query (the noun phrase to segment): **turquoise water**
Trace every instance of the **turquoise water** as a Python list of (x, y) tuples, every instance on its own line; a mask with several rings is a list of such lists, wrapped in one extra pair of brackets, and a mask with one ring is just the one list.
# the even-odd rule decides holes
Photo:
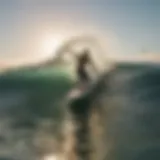
[(72, 87), (74, 83), (67, 71), (63, 68), (58, 67), (56, 68), (48, 67), (36, 69), (21, 68), (3, 73), (0, 76), (0, 160), (4, 158), (9, 159), (30, 160), (43, 157), (43, 155), (48, 154), (57, 150), (58, 146), (58, 142), (61, 138), (60, 132), (61, 126), (62, 121), (64, 116), (64, 111), (62, 105), (63, 99), (67, 93)]

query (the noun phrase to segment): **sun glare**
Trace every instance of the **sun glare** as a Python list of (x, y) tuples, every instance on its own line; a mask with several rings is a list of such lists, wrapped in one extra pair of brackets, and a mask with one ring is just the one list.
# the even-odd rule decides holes
[(54, 57), (56, 55), (56, 51), (60, 46), (60, 44), (61, 46), (63, 42), (63, 38), (61, 36), (57, 36), (51, 35), (53, 36), (46, 36), (42, 42), (42, 52), (46, 55), (44, 56), (48, 56), (46, 57), (50, 56)]
[(58, 160), (58, 159), (57, 155), (51, 154), (53, 155), (48, 155), (43, 158), (43, 160)]

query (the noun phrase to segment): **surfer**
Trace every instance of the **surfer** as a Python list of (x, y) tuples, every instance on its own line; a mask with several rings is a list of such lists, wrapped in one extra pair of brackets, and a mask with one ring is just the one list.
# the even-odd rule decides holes
[(90, 79), (86, 69), (87, 65), (90, 61), (89, 52), (88, 50), (84, 50), (82, 54), (77, 58), (77, 73), (78, 77), (81, 82), (89, 82)]
[(78, 56), (76, 56), (76, 61), (77, 63), (76, 68), (76, 72), (78, 79), (78, 84), (76, 84), (76, 87), (69, 93), (69, 97), (76, 97), (78, 96), (86, 90), (90, 84), (91, 84), (92, 80), (91, 76), (89, 75), (89, 71), (87, 71), (87, 66), (90, 65), (94, 68), (95, 71), (96, 67), (93, 64), (92, 60), (90, 56), (90, 53), (88, 49), (84, 49), (86, 50), (83, 50), (81, 54)]
[(85, 85), (87, 87), (92, 80), (90, 76), (88, 71), (87, 70), (87, 65), (88, 65), (92, 64), (91, 65), (95, 70), (96, 68), (93, 64), (92, 59), (91, 59), (89, 50), (86, 49), (80, 54), (81, 55), (77, 57), (77, 65), (76, 70), (79, 82), (80, 82), (80, 86), (85, 89)]

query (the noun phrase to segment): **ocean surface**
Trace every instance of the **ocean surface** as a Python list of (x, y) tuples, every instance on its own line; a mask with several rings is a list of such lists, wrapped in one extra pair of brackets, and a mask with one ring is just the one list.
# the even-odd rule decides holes
[[(63, 68), (59, 68), (45, 67), (46, 68), (28, 69), (18, 69), (2, 73), (0, 76), (0, 160), (57, 160), (55, 156), (61, 146), (63, 139), (62, 137), (65, 109), (63, 105), (63, 101), (65, 96), (72, 88), (75, 85), (67, 71)], [(159, 97), (160, 95), (160, 66), (130, 65), (126, 65), (120, 66), (112, 72), (110, 78), (102, 86), (101, 93), (97, 93), (98, 99), (104, 110), (103, 117), (104, 130), (105, 134), (103, 138), (104, 146), (102, 153), (105, 160), (160, 160), (160, 101)]]
[(37, 160), (43, 159), (47, 160), (51, 159), (50, 157), (54, 160), (54, 156), (49, 156), (54, 154), (58, 150), (61, 139), (61, 133), (62, 123), (64, 115), (63, 100), (68, 91), (70, 90), (73, 85), (73, 82), (65, 69), (61, 68), (44, 67), (35, 69), (29, 68), (20, 68), (1, 73), (0, 78), (0, 160)]

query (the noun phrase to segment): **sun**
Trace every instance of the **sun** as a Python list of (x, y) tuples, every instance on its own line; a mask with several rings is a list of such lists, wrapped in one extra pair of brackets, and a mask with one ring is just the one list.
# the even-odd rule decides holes
[(41, 51), (42, 52), (48, 57), (48, 56), (52, 56), (52, 57), (56, 56), (56, 52), (58, 48), (62, 45), (63, 41), (64, 40), (62, 36), (58, 35), (46, 35), (48, 36), (44, 36), (43, 41), (42, 39)]

